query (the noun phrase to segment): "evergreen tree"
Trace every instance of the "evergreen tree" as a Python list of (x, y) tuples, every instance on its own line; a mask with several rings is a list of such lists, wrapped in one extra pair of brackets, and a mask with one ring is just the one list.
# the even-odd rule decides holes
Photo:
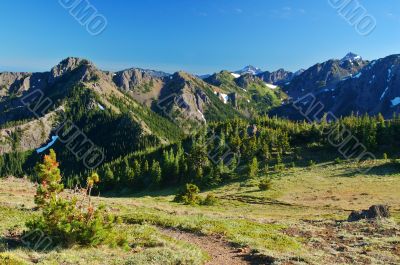
[(190, 174), (193, 178), (195, 181), (199, 181), (203, 178), (205, 169), (209, 166), (210, 161), (209, 163), (208, 154), (205, 145), (199, 144), (194, 144), (190, 152), (188, 159), (188, 165)]
[(259, 166), (258, 161), (256, 157), (254, 157), (248, 167), (248, 177), (251, 178), (256, 178), (258, 175), (259, 170)]
[(157, 187), (161, 184), (162, 178), (162, 171), (159, 162), (153, 160), (151, 168), (150, 177), (151, 175), (152, 183), (153, 187)]

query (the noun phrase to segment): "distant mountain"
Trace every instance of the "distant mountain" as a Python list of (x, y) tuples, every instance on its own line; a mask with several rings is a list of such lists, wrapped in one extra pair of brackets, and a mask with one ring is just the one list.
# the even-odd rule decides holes
[(293, 76), (294, 77), (301, 75), (305, 70), (306, 69), (301, 69), (297, 71), (296, 71)]
[(373, 115), (381, 113), (386, 117), (391, 117), (394, 112), (399, 114), (400, 108), (400, 55), (393, 55), (371, 62), (358, 73), (351, 78), (343, 81), (338, 84), (333, 91), (332, 91), (320, 97), (329, 104), (331, 110), (339, 115), (347, 115), (352, 112), (359, 113), (367, 113)]
[(262, 73), (263, 71), (259, 68), (258, 68), (250, 65), (248, 66), (247, 66), (240, 70), (233, 72), (236, 74), (242, 75), (246, 74), (257, 75)]
[(260, 113), (265, 113), (269, 110), (275, 107), (280, 106), (287, 97), (279, 87), (265, 82), (258, 77), (252, 74), (245, 74), (238, 76), (227, 71), (223, 71), (217, 73), (204, 80), (208, 83), (218, 88), (217, 93), (228, 95), (235, 108), (243, 115), (249, 117), (256, 116)]
[[(92, 63), (84, 59), (70, 57), (62, 61), (48, 72), (40, 73), (0, 73), (0, 129), (0, 149), (0, 153), (10, 151), (11, 146), (6, 139), (15, 131), (30, 127), (21, 137), (21, 152), (39, 147), (49, 139), (56, 125), (56, 117), (67, 111), (74, 122), (79, 123), (82, 118), (79, 113), (71, 112), (70, 104), (77, 104), (79, 111), (84, 111), (90, 117), (98, 116), (96, 120), (86, 120), (83, 127), (88, 127), (88, 134), (102, 131), (104, 126), (110, 130), (101, 137), (118, 133), (129, 133), (129, 129), (115, 124), (121, 118), (120, 125), (128, 126), (133, 130), (127, 139), (135, 139), (138, 145), (143, 141), (153, 143), (167, 143), (173, 141), (197, 126), (212, 121), (219, 121), (241, 115), (226, 100), (223, 96), (218, 96), (219, 88), (213, 86), (192, 75), (183, 72), (179, 72), (172, 75), (156, 71), (133, 68), (117, 72), (101, 71)], [(41, 115), (38, 122), (32, 122), (38, 118), (23, 105), (21, 99), (27, 94), (38, 90), (51, 100), (52, 104), (51, 108)], [(116, 147), (125, 145), (125, 140), (115, 137), (113, 141), (120, 141), (114, 145), (114, 150), (120, 150)], [(77, 93), (81, 95), (80, 99), (74, 97)], [(126, 151), (133, 151), (132, 149), (125, 147)], [(108, 120), (107, 125), (102, 119)], [(135, 149), (135, 144), (130, 146)]]
[(166, 73), (158, 71), (146, 70), (138, 68), (132, 68), (126, 70), (113, 73), (113, 80), (116, 86), (120, 89), (130, 94), (134, 99), (143, 104), (150, 107), (153, 101), (156, 100), (162, 88), (165, 84), (165, 80), (171, 75)]
[[(325, 64), (325, 68), (336, 69), (336, 78), (328, 79), (326, 83), (319, 87), (310, 85), (311, 88), (305, 90), (301, 93), (295, 90), (290, 90), (297, 92), (290, 95), (297, 95), (292, 101), (301, 100), (296, 104), (304, 104), (304, 106), (310, 103), (310, 98), (306, 95), (311, 92), (316, 99), (315, 103), (320, 102), (324, 107), (323, 111), (326, 112), (330, 111), (337, 116), (345, 116), (353, 113), (361, 115), (366, 113), (372, 115), (382, 114), (387, 118), (392, 117), (393, 113), (400, 113), (400, 55), (393, 55), (370, 62), (365, 61), (353, 54), (353, 55), (344, 57), (347, 59), (329, 61)], [(298, 111), (293, 108), (292, 103), (285, 105), (273, 110), (270, 114), (287, 117), (291, 119), (304, 119)], [(299, 84), (299, 87), (307, 82), (307, 78), (315, 77), (310, 74), (319, 72), (316, 69), (325, 69), (319, 65), (307, 70), (300, 76), (302, 83), (295, 78), (292, 83)], [(327, 75), (322, 73), (322, 76), (332, 77), (332, 71)], [(338, 65), (343, 65), (339, 69)], [(320, 70), (319, 73), (325, 72)]]
[(283, 86), (283, 90), (291, 97), (295, 99), (301, 96), (302, 94), (312, 92), (312, 93), (317, 92), (322, 89), (331, 89), (339, 82), (352, 77), (362, 70), (369, 62), (364, 60), (360, 57), (349, 52), (342, 60), (332, 59), (322, 63), (318, 63), (304, 71), (297, 73), (289, 83)]
[[(90, 137), (96, 145), (105, 150), (107, 157), (111, 159), (124, 153), (135, 151), (143, 142), (156, 145), (173, 141), (183, 135), (182, 131), (171, 121), (155, 113), (132, 98), (126, 96), (124, 89), (117, 87), (112, 78), (118, 75), (99, 70), (90, 62), (83, 59), (70, 57), (62, 61), (48, 72), (40, 73), (0, 73), (0, 85), (1, 89), (0, 106), (0, 154), (11, 151), (14, 147), (19, 151), (27, 151), (42, 146), (54, 132), (62, 113), (65, 115)], [(34, 98), (29, 98), (29, 106), (34, 106), (41, 100), (46, 99), (47, 109), (42, 104), (37, 112), (33, 113), (23, 103), (23, 98), (32, 93), (36, 93)], [(17, 133), (19, 137), (19, 143), (17, 147), (12, 146), (8, 138)], [(43, 95), (42, 99), (37, 95)]]
[(362, 59), (362, 57), (354, 53), (351, 52), (346, 55), (346, 56), (341, 59), (342, 64), (343, 63), (347, 61), (353, 62), (354, 61), (361, 61)]
[(167, 115), (174, 118), (176, 123), (183, 128), (190, 129), (185, 127), (188, 125), (194, 125), (187, 122), (190, 121), (195, 123), (204, 124), (210, 121), (216, 121), (234, 117), (239, 114), (238, 112), (216, 95), (218, 88), (215, 87), (192, 75), (185, 72), (177, 72), (168, 79), (161, 91), (158, 101), (158, 109), (162, 109), (162, 115), (168, 114)]
[[(291, 108), (291, 103), (310, 93), (314, 95), (331, 111), (339, 115), (347, 115), (353, 112), (374, 114), (381, 113), (388, 117), (394, 112), (400, 113), (399, 55), (394, 55), (370, 62), (353, 53), (349, 53), (341, 59), (332, 59), (322, 63), (318, 63), (305, 70), (300, 70), (294, 73), (282, 69), (272, 72), (262, 72), (259, 68), (248, 66), (237, 72), (221, 71), (203, 79), (185, 72), (170, 74), (158, 71), (134, 68), (113, 72), (99, 70), (92, 62), (84, 59), (70, 57), (62, 61), (47, 72), (39, 73), (20, 73), (0, 72), (0, 129), (0, 143), (6, 143), (13, 131), (31, 128), (34, 136), (30, 139), (27, 133), (23, 138), (22, 150), (27, 150), (48, 140), (55, 125), (56, 117), (62, 112), (69, 112), (71, 103), (80, 105), (79, 110), (85, 110), (90, 113), (100, 110), (103, 116), (109, 112), (115, 116), (104, 118), (110, 120), (108, 128), (119, 127), (111, 124), (116, 119), (127, 119), (130, 126), (136, 130), (131, 136), (139, 141), (166, 143), (175, 141), (175, 135), (181, 136), (195, 128), (206, 123), (237, 117), (246, 117), (253, 118), (265, 113), (298, 119), (302, 117)], [(21, 97), (35, 90), (40, 90), (53, 101), (53, 106), (45, 113), (37, 117), (22, 104)], [(88, 130), (93, 133), (101, 125), (94, 121)], [(78, 100), (72, 96), (77, 91), (85, 96)], [(73, 120), (80, 121), (82, 116), (69, 113)], [(10, 149), (10, 145), (0, 147), (0, 153)], [(125, 144), (122, 140), (121, 146)]]
[(197, 75), (197, 77), (203, 80), (211, 76), (211, 74), (206, 74), (202, 75)]

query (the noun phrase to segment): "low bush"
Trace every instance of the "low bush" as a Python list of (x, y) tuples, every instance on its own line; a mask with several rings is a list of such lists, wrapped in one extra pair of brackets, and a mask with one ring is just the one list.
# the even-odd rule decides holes
[(279, 164), (275, 164), (274, 167), (274, 172), (281, 172), (285, 170), (285, 165), (282, 163), (277, 163)]
[(335, 160), (335, 164), (341, 164), (343, 162), (341, 158), (337, 157)]
[(10, 254), (6, 253), (0, 253), (0, 264), (9, 265), (25, 265), (26, 263)]
[(210, 206), (216, 205), (218, 202), (218, 198), (213, 194), (208, 194), (206, 197), (206, 198), (201, 201), (201, 205)]
[(79, 196), (74, 195), (70, 198), (62, 198), (63, 185), (61, 183), (61, 176), (57, 161), (55, 152), (51, 150), (49, 155), (44, 156), (44, 162), (36, 167), (37, 173), (41, 183), (38, 187), (35, 197), (35, 203), (42, 212), (42, 214), (25, 223), (29, 230), (25, 232), (24, 237), (26, 241), (37, 245), (37, 239), (36, 234), (40, 233), (41, 237), (45, 237), (49, 242), (42, 247), (59, 246), (68, 247), (75, 244), (90, 246), (96, 246), (102, 244), (108, 244), (113, 246), (126, 244), (124, 237), (116, 234), (113, 227), (120, 221), (112, 215), (108, 214), (104, 206), (95, 207), (91, 200), (91, 191), (94, 185), (100, 181), (99, 176), (93, 172), (87, 180), (87, 187), (80, 190)]
[(260, 181), (260, 182), (258, 186), (261, 191), (266, 191), (271, 189), (272, 187), (272, 182), (271, 178), (267, 177)]
[(200, 203), (201, 201), (201, 199), (198, 194), (199, 194), (200, 190), (196, 185), (192, 184), (186, 184), (184, 188), (175, 196), (174, 201), (177, 202), (186, 204), (191, 205), (195, 205)]

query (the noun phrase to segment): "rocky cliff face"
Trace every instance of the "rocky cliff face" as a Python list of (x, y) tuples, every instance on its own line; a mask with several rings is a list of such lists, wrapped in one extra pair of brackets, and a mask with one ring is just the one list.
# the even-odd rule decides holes
[(207, 95), (203, 90), (206, 85), (203, 81), (183, 72), (178, 72), (171, 76), (170, 80), (168, 80), (160, 96), (159, 103), (161, 107), (169, 116), (178, 118), (180, 123), (187, 119), (202, 123), (206, 122), (204, 114), (206, 108), (212, 103)]
[(113, 76), (113, 81), (119, 89), (128, 93), (139, 102), (150, 107), (153, 101), (157, 100), (160, 94), (162, 87), (165, 85), (165, 81), (169, 74), (161, 72), (149, 70), (146, 70), (135, 68), (130, 69), (114, 73)]
[[(69, 103), (69, 93), (77, 87), (90, 90), (94, 98), (85, 100), (88, 106), (83, 106), (89, 110), (98, 109), (100, 104), (102, 111), (106, 109), (118, 115), (123, 113), (131, 118), (143, 137), (148, 136), (155, 138), (161, 142), (166, 143), (174, 137), (178, 137), (186, 128), (185, 124), (198, 125), (206, 123), (208, 118), (212, 120), (223, 119), (227, 116), (234, 116), (234, 110), (228, 106), (214, 94), (215, 88), (194, 76), (183, 72), (179, 72), (172, 75), (156, 71), (137, 69), (130, 69), (114, 73), (100, 70), (93, 64), (87, 60), (71, 57), (62, 61), (48, 72), (40, 73), (0, 73), (0, 125), (9, 131), (16, 123), (24, 125), (37, 119), (36, 115), (30, 111), (21, 101), (24, 95), (36, 90), (40, 90), (46, 98), (50, 97), (53, 105), (50, 111)], [(43, 133), (44, 137), (31, 137), (32, 142), (24, 139), (23, 150), (40, 146), (49, 136), (49, 131), (36, 129), (37, 126), (29, 126), (36, 133), (32, 135)], [(43, 119), (46, 114), (40, 116), (46, 129), (53, 126), (48, 119)], [(171, 133), (177, 131), (175, 136), (162, 131), (167, 128), (171, 129)], [(159, 109), (156, 105), (163, 105), (168, 105), (166, 109)], [(10, 145), (3, 147), (3, 150), (10, 151)], [(166, 100), (170, 100), (170, 103), (166, 104)]]
[[(331, 91), (331, 97), (333, 97), (331, 110), (342, 115), (348, 114), (352, 112), (367, 113), (374, 115), (381, 113), (389, 119), (395, 111), (397, 114), (400, 110), (400, 55), (393, 55), (376, 61), (373, 61), (364, 68), (361, 72), (349, 79), (339, 83), (336, 87), (334, 91)], [(328, 94), (323, 98), (329, 98)]]
[(51, 69), (49, 78), (48, 82), (49, 84), (53, 84), (56, 80), (65, 74), (70, 72), (78, 68), (79, 66), (84, 65), (92, 65), (92, 63), (84, 59), (77, 58), (73, 57), (68, 57), (57, 65)]
[(355, 75), (363, 69), (368, 63), (368, 62), (361, 59), (361, 57), (355, 59), (346, 59), (346, 57), (341, 60), (329, 60), (323, 63), (316, 64), (303, 72), (299, 75), (294, 77), (289, 84), (285, 85), (283, 89), (289, 96), (295, 99), (306, 93), (315, 93), (322, 89), (330, 89), (338, 83)]
[[(31, 150), (36, 149), (40, 147), (47, 142), (51, 135), (52, 131), (55, 126), (56, 122), (57, 112), (62, 111), (62, 109), (58, 109), (57, 111), (51, 112), (40, 118), (17, 126), (10, 127), (6, 129), (0, 129), (0, 155), (14, 151), (22, 152)], [(19, 139), (15, 142), (15, 137)]]
[(262, 82), (257, 76), (250, 74), (246, 74), (236, 79), (235, 80), (236, 84), (240, 87), (244, 89), (247, 89), (250, 85), (254, 83), (258, 83)]
[(14, 96), (22, 93), (32, 88), (41, 89), (45, 88), (48, 84), (48, 80), (50, 75), (49, 73), (18, 73), (4, 72), (0, 74), (0, 99), (9, 96)]
[(286, 84), (286, 83), (291, 81), (294, 76), (294, 73), (287, 71), (283, 69), (279, 69), (279, 70), (272, 72), (268, 72), (268, 71), (258, 75), (259, 78), (265, 82), (271, 84), (277, 85), (281, 85)]
[(138, 68), (134, 68), (122, 71), (114, 73), (113, 80), (117, 86), (123, 90), (130, 91), (137, 89), (143, 89), (143, 86), (147, 85), (152, 86), (159, 84), (163, 84), (165, 77), (169, 76), (169, 74), (161, 72), (140, 69)]
[[(323, 65), (317, 65), (306, 71), (301, 81), (297, 80), (295, 84), (310, 84), (309, 89), (291, 94), (297, 97), (293, 101), (297, 98), (305, 101), (300, 103), (308, 104), (311, 99), (305, 95), (309, 93), (316, 98), (314, 104), (320, 102), (324, 107), (323, 111), (326, 112), (330, 111), (337, 116), (344, 116), (353, 113), (361, 115), (367, 113), (371, 115), (383, 114), (387, 118), (391, 118), (394, 113), (400, 113), (400, 55), (393, 55), (367, 63), (364, 61), (330, 61), (325, 64), (325, 68), (337, 70), (326, 72), (326, 84), (320, 87), (312, 86), (313, 83), (304, 78), (308, 75), (311, 80), (315, 73), (320, 73), (325, 72)], [(292, 102), (271, 112), (272, 115), (285, 116), (294, 119), (305, 119), (291, 106)], [(339, 69), (337, 64), (342, 64)]]

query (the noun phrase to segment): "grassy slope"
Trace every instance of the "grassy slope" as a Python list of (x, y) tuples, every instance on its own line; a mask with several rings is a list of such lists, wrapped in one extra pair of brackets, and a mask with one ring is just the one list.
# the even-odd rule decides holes
[[(400, 185), (400, 176), (396, 167), (383, 160), (377, 162), (377, 167), (367, 175), (353, 173), (354, 165), (348, 163), (336, 164), (331, 163), (319, 164), (312, 168), (293, 168), (284, 173), (273, 173), (273, 190), (260, 192), (256, 186), (257, 180), (250, 180), (240, 183), (233, 183), (205, 193), (213, 192), (221, 199), (217, 206), (199, 207), (188, 206), (172, 203), (174, 191), (167, 190), (157, 194), (140, 194), (131, 198), (99, 198), (118, 214), (124, 217), (125, 222), (120, 229), (128, 232), (131, 244), (136, 251), (127, 252), (123, 250), (103, 248), (97, 249), (73, 249), (47, 253), (35, 253), (25, 249), (12, 250), (11, 254), (31, 262), (35, 257), (40, 260), (39, 264), (51, 264), (56, 259), (60, 259), (67, 264), (89, 264), (85, 259), (96, 261), (107, 259), (112, 264), (149, 264), (149, 257), (166, 264), (176, 264), (176, 260), (191, 259), (182, 264), (197, 264), (206, 258), (198, 248), (169, 238), (158, 231), (156, 226), (175, 227), (185, 230), (207, 234), (222, 234), (231, 242), (241, 245), (245, 245), (266, 255), (276, 257), (282, 262), (287, 258), (295, 258), (309, 264), (363, 264), (367, 261), (377, 265), (384, 260), (386, 265), (400, 263), (400, 195), (397, 190)], [(0, 232), (4, 235), (8, 229), (22, 229), (24, 220), (29, 217), (30, 211), (23, 210), (32, 207), (33, 188), (23, 181), (0, 180), (0, 213), (8, 218), (0, 220)], [(364, 222), (357, 223), (337, 222), (335, 220), (345, 220), (352, 209), (364, 209), (376, 203), (388, 203), (392, 208), (393, 220), (371, 224)]]

